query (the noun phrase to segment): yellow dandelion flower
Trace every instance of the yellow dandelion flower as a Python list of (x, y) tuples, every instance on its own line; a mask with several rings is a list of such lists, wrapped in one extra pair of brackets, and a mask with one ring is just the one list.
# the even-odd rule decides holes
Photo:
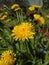
[(42, 8), (42, 6), (36, 6), (36, 8)]
[(17, 9), (16, 7), (14, 11), (17, 11), (21, 9), (19, 6)]
[(39, 14), (34, 14), (34, 19), (37, 20), (41, 17), (40, 16)]
[(15, 57), (17, 56), (10, 50), (7, 51), (4, 51), (1, 56), (1, 60), (4, 61), (5, 64), (9, 65), (13, 65), (16, 59)]
[(38, 5), (32, 5), (32, 7), (34, 7), (38, 9), (42, 8), (42, 6)]
[(7, 15), (8, 13), (6, 10), (5, 14)]
[(19, 4), (13, 4), (11, 7), (11, 9), (14, 9), (19, 7)]
[(42, 17), (41, 16), (38, 20), (39, 25), (40, 24), (44, 24), (45, 23), (45, 19)]
[(35, 9), (36, 8), (31, 6), (27, 9), (29, 9), (29, 11), (34, 11)]
[(34, 11), (36, 7), (38, 9), (39, 9), (43, 6), (37, 5), (32, 5), (28, 8), (30, 12), (31, 11)]
[(24, 41), (26, 40), (24, 39), (28, 40), (29, 39), (33, 39), (33, 35), (36, 33), (31, 29), (33, 29), (33, 25), (31, 23), (25, 22), (27, 23), (24, 22), (20, 24), (15, 26), (13, 30), (12, 31), (12, 36), (13, 36), (15, 40), (19, 40), (17, 39)]
[(45, 16), (48, 18), (49, 18), (49, 15)]
[(6, 20), (4, 19), (8, 16), (5, 15), (0, 18), (2, 20)]
[(6, 22), (12, 21), (11, 20), (11, 19), (7, 19)]
[(38, 6), (40, 5), (37, 6), (37, 5), (34, 7), (39, 9), (43, 6)]

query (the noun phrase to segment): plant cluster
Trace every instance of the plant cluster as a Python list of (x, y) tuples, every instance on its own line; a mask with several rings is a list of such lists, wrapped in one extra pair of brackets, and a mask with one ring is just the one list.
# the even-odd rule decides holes
[(18, 5), (20, 4), (15, 4), (11, 5), (10, 7), (8, 7), (5, 5), (2, 6), (4, 7), (0, 9), (0, 65), (4, 65), (2, 64), (7, 65), (49, 65), (49, 15), (44, 16), (46, 15), (44, 15), (42, 10), (42, 6), (36, 5), (31, 5), (30, 7), (24, 8), (22, 8)]

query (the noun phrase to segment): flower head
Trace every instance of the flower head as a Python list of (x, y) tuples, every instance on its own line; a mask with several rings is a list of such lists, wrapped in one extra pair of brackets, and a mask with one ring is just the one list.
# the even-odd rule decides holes
[(5, 65), (11, 65), (15, 62), (16, 58), (15, 57), (16, 55), (10, 50), (3, 52), (1, 56), (1, 60), (4, 61)]
[(17, 11), (21, 9), (19, 6), (17, 9), (16, 7), (14, 11)]
[(45, 19), (42, 17), (41, 16), (38, 20), (39, 25), (40, 24), (44, 24), (45, 23)]
[(39, 9), (43, 6), (38, 5), (34, 5), (35, 8)]
[(37, 20), (41, 17), (40, 16), (39, 14), (34, 14), (34, 19)]
[(30, 12), (31, 11), (34, 11), (35, 9), (39, 9), (43, 6), (37, 5), (32, 5), (28, 8)]
[(36, 8), (31, 6), (27, 9), (29, 9), (29, 11), (34, 11), (35, 9)]
[(45, 16), (49, 19), (49, 15)]
[(15, 11), (17, 11), (21, 9), (19, 5), (17, 4), (15, 4), (11, 6), (11, 10), (12, 9)]
[(8, 12), (6, 11), (5, 10), (5, 14), (8, 15)]
[(3, 19), (4, 21), (7, 16), (5, 15), (0, 18), (1, 22)]
[(17, 4), (13, 4), (11, 7), (11, 9), (14, 9), (19, 7), (19, 5)]
[(6, 23), (12, 20), (10, 19), (12, 18), (8, 18), (6, 21)]
[(44, 24), (45, 23), (45, 19), (41, 16), (38, 14), (34, 14), (34, 19), (40, 24)]
[(20, 40), (25, 41), (25, 39), (28, 40), (29, 39), (33, 39), (33, 35), (36, 33), (33, 31), (33, 25), (31, 23), (25, 22), (27, 23), (24, 22), (20, 24), (15, 26), (13, 30), (12, 31), (12, 35), (16, 41), (17, 40), (19, 39)]

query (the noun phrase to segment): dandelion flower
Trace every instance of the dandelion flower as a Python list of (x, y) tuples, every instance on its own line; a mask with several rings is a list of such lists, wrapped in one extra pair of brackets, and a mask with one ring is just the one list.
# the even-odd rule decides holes
[(38, 6), (34, 7), (40, 9), (42, 6)]
[(15, 4), (11, 6), (11, 10), (12, 9), (15, 11), (17, 11), (21, 9), (19, 5), (17, 4)]
[(48, 18), (49, 18), (49, 15), (45, 16)]
[(40, 24), (44, 24), (45, 23), (45, 19), (42, 17), (41, 16), (38, 20), (39, 25)]
[(43, 6), (38, 5), (37, 5), (34, 7), (39, 9)]
[(21, 9), (20, 6), (19, 8), (15, 8), (14, 12), (15, 11), (17, 11)]
[(33, 39), (33, 35), (36, 33), (33, 31), (33, 27), (34, 28), (32, 24), (27, 22), (26, 23), (24, 22), (20, 24), (15, 26), (13, 30), (12, 31), (12, 36), (13, 36), (15, 40), (19, 40), (17, 39), (24, 41), (25, 41), (25, 38), (28, 42), (28, 39)]
[(2, 20), (6, 20), (4, 19), (8, 16), (5, 15), (0, 18)]
[(33, 5), (31, 6), (36, 8), (39, 9), (43, 6), (37, 5)]
[(34, 19), (40, 24), (44, 24), (45, 23), (45, 19), (38, 14), (34, 14)]
[(5, 21), (8, 22), (12, 20), (10, 18)]
[(27, 9), (29, 9), (29, 11), (34, 11), (35, 9), (36, 8), (31, 6)]
[(34, 11), (36, 8), (39, 9), (43, 6), (37, 5), (31, 5), (28, 9), (30, 10), (28, 11)]
[(6, 51), (4, 51), (1, 56), (1, 60), (4, 61), (5, 64), (10, 65), (14, 64), (15, 60), (17, 59), (15, 57), (17, 56), (10, 50)]
[(17, 4), (13, 4), (11, 7), (11, 9), (14, 9), (19, 7), (19, 5)]
[(8, 12), (6, 10), (5, 14), (8, 15)]
[(34, 14), (34, 19), (37, 20), (41, 17), (40, 16), (39, 14)]

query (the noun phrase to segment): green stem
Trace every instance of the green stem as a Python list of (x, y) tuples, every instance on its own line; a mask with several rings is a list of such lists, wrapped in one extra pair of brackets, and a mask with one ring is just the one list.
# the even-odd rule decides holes
[(33, 50), (34, 50), (31, 45), (30, 42), (31, 42), (29, 38), (28, 47), (30, 52), (32, 56), (35, 56)]
[(27, 40), (25, 40), (25, 45), (26, 51), (28, 54), (28, 47)]
[(13, 45), (13, 52), (16, 53), (16, 46), (14, 42)]

